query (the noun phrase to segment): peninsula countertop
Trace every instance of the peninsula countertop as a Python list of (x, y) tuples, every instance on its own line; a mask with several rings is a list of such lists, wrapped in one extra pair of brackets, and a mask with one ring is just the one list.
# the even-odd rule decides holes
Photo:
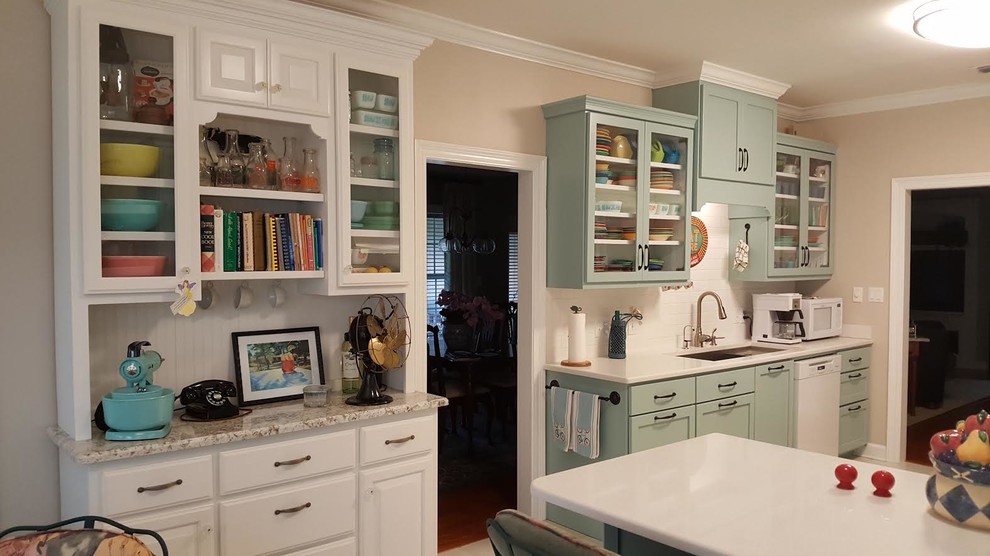
[(48, 432), (53, 442), (76, 462), (82, 464), (93, 464), (135, 457), (166, 453), (320, 428), (346, 423), (430, 409), (447, 405), (447, 398), (419, 392), (390, 393), (395, 400), (390, 404), (375, 406), (351, 406), (344, 403), (345, 396), (331, 392), (328, 406), (319, 408), (304, 408), (302, 400), (298, 400), (254, 406), (251, 413), (232, 419), (194, 422), (181, 420), (179, 412), (173, 417), (171, 432), (164, 438), (140, 441), (110, 441), (105, 439), (103, 432), (94, 428), (91, 440), (74, 440), (58, 427), (49, 427)]
[[(990, 537), (986, 531), (963, 527), (944, 520), (929, 509), (924, 489), (929, 475), (889, 468), (896, 481), (890, 498), (874, 497), (870, 478), (881, 466), (719, 434), (711, 434), (537, 478), (531, 485), (535, 494), (552, 503), (635, 535), (699, 556), (731, 555), (738, 556), (832, 556), (844, 554), (895, 554), (901, 556), (931, 556), (941, 554), (986, 554)], [(851, 463), (859, 470), (854, 491), (836, 489), (834, 469), (838, 463)]]
[[(651, 351), (629, 353), (626, 359), (593, 358), (589, 367), (569, 367), (554, 363), (546, 364), (544, 369), (585, 377), (609, 381), (622, 384), (634, 384), (704, 374), (717, 371), (794, 359), (804, 359), (830, 353), (872, 345), (872, 339), (837, 337), (790, 345), (762, 343), (738, 343), (666, 353)], [(708, 361), (681, 356), (704, 351), (711, 351), (752, 345), (779, 349), (772, 352), (718, 361)]]

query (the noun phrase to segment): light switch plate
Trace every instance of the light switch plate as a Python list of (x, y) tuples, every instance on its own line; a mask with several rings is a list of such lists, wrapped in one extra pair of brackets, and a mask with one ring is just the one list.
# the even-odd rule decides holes
[(882, 303), (884, 300), (884, 288), (880, 287), (870, 287), (868, 293), (868, 298), (869, 302), (878, 303)]
[(853, 287), (852, 297), (852, 301), (857, 303), (861, 303), (863, 301), (863, 297), (864, 291), (863, 287)]

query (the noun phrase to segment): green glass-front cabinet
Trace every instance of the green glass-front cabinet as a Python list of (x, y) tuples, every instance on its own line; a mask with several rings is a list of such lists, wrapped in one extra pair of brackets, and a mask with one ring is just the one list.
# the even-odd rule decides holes
[(689, 276), (690, 220), (693, 142), (696, 117), (589, 97), (578, 97), (542, 106), (546, 120), (548, 165), (547, 266), (547, 285), (551, 287), (576, 288), (647, 285), (687, 281)]

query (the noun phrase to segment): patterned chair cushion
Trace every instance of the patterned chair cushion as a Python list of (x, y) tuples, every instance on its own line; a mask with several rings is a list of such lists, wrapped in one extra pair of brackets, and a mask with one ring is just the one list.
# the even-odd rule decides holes
[(39, 532), (0, 541), (0, 556), (154, 556), (144, 543), (129, 534), (97, 529), (70, 529)]
[(494, 520), (489, 520), (489, 536), (495, 549), (502, 556), (619, 556), (614, 553), (586, 541), (565, 529), (544, 521), (535, 519), (516, 510), (509, 509), (498, 512)]

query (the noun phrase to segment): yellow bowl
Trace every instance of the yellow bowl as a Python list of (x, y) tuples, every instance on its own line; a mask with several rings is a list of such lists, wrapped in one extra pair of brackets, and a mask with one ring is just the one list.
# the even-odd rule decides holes
[(115, 143), (101, 143), (100, 148), (101, 159), (100, 170), (102, 175), (141, 177), (153, 177), (157, 173), (160, 151), (158, 147), (137, 144)]

